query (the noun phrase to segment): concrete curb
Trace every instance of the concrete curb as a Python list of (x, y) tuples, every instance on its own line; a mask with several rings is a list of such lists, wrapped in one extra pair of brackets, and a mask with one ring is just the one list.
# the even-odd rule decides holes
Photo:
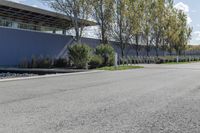
[(92, 71), (82, 72), (70, 73), (58, 74), (54, 74), (44, 75), (38, 76), (26, 77), (12, 78), (4, 79), (0, 79), (0, 82), (7, 82), (12, 81), (27, 80), (35, 79), (50, 78), (54, 77), (67, 76), (77, 75), (84, 74), (88, 74), (102, 72), (105, 70), (90, 70)]

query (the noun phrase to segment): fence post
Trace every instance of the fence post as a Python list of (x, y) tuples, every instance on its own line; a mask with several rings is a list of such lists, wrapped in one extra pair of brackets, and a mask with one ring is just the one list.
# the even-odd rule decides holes
[(115, 65), (114, 63), (115, 67), (118, 67), (118, 55), (119, 54), (115, 53)]
[(177, 56), (176, 59), (177, 63), (179, 63), (179, 56)]

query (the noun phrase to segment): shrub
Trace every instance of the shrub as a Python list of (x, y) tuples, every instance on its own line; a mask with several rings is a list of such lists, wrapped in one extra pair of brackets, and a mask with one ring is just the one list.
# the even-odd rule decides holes
[(114, 65), (114, 60), (115, 52), (112, 46), (108, 45), (109, 44), (105, 45), (102, 44), (96, 47), (96, 55), (101, 56), (103, 59), (103, 66), (110, 66)]
[(103, 58), (101, 56), (96, 55), (92, 56), (92, 57), (89, 63), (91, 69), (92, 68), (93, 69), (94, 68), (98, 68), (102, 66), (103, 62)]
[(68, 60), (66, 59), (61, 58), (54, 60), (54, 65), (53, 66), (57, 68), (61, 68), (70, 67), (70, 64)]
[(28, 68), (29, 64), (29, 62), (27, 58), (24, 58), (20, 63), (18, 66), (21, 68)]
[(34, 55), (31, 59), (31, 62), (29, 64), (29, 68), (37, 68), (38, 64), (38, 60), (37, 59)]
[(41, 56), (38, 58), (37, 58), (33, 56), (33, 57), (29, 60), (25, 58), (19, 65), (20, 68), (51, 68), (52, 66), (52, 59), (51, 59), (47, 57), (45, 58)]
[(69, 58), (72, 62), (76, 68), (85, 68), (90, 59), (91, 55), (91, 49), (88, 45), (80, 44), (74, 44), (76, 45), (72, 45), (68, 47), (69, 53)]
[(40, 57), (42, 58), (38, 59), (37, 64), (37, 68), (51, 68), (52, 66), (52, 60), (50, 58), (46, 58)]

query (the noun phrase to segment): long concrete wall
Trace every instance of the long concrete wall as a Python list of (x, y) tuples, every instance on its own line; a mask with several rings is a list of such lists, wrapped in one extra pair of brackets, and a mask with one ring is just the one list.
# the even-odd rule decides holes
[[(65, 46), (68, 45), (72, 43), (73, 37), (71, 36), (60, 35), (54, 34), (45, 33), (30, 31), (0, 27), (0, 66), (14, 66), (19, 64), (22, 60), (26, 59), (30, 59), (34, 56), (36, 57), (43, 56), (47, 56), (52, 58), (56, 58), (58, 55), (62, 55), (63, 53), (61, 52), (67, 52), (64, 50), (68, 47)], [(84, 38), (82, 38), (82, 42), (91, 46), (94, 47), (99, 44), (100, 44), (100, 40), (96, 39)], [(134, 50), (128, 50), (131, 55), (132, 55), (136, 54)], [(116, 51), (118, 51), (118, 53), (120, 53), (119, 48), (115, 47)], [(145, 54), (144, 50), (140, 52), (142, 53), (140, 54)]]
[(0, 66), (11, 66), (19, 64), (24, 58), (30, 59), (33, 56), (47, 56), (56, 57), (57, 55), (63, 48), (71, 38), (70, 36), (59, 35), (53, 34), (44, 33), (36, 32), (21, 30), (16, 29), (4, 28), (1, 27), (0, 30)]

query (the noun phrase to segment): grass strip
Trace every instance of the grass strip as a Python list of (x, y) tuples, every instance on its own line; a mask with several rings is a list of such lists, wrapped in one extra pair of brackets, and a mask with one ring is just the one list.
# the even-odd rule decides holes
[(111, 66), (109, 67), (103, 67), (96, 69), (99, 70), (106, 70), (110, 71), (123, 70), (136, 69), (145, 68), (142, 66), (122, 66), (114, 67), (116, 66)]

